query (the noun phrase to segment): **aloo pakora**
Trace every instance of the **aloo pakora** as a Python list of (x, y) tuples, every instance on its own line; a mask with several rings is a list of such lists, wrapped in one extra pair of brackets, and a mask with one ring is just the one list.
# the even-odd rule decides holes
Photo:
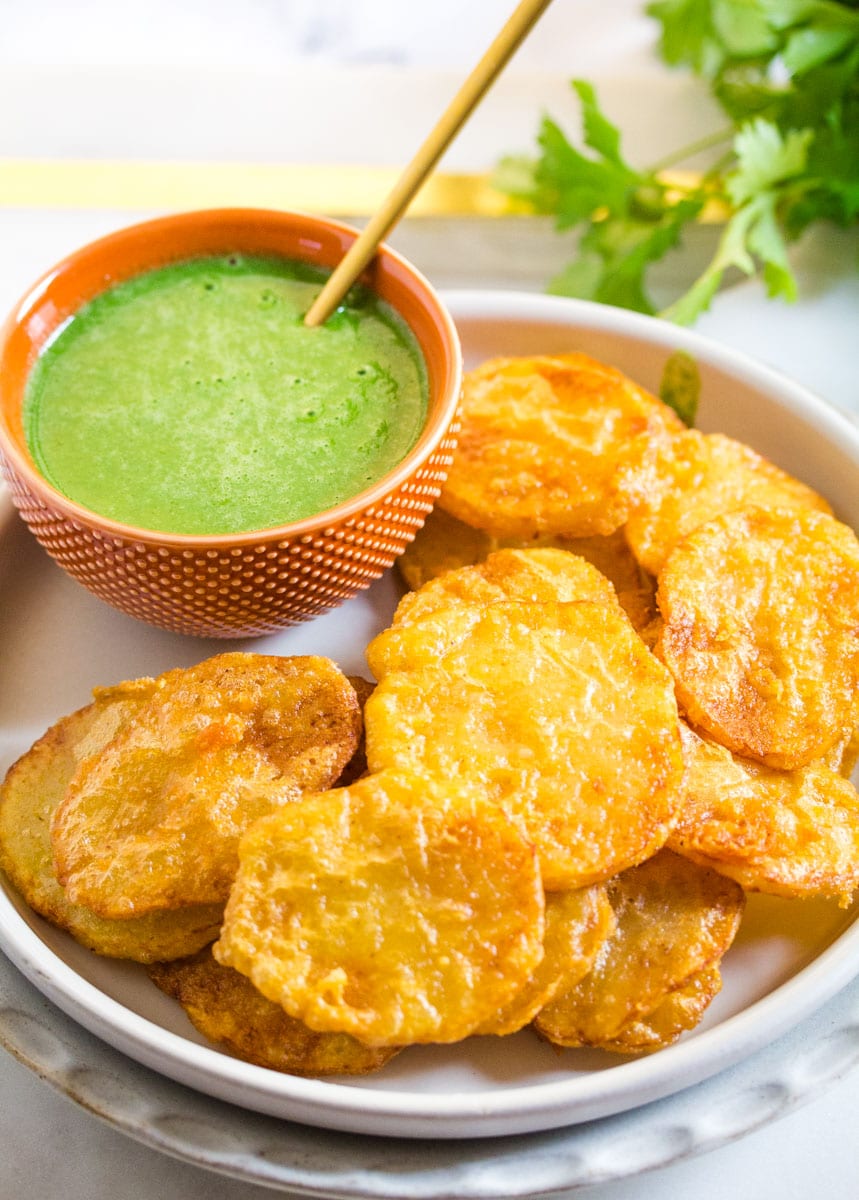
[(805, 765), (826, 752), (856, 725), (859, 672), (859, 542), (851, 530), (827, 514), (815, 511), (753, 508), (730, 513), (699, 526), (677, 546), (660, 574), (657, 598), (663, 622), (656, 650), (675, 680), (678, 702), (692, 724), (735, 752), (783, 770)]
[(724, 747), (684, 729), (684, 751), (687, 763), (683, 804), (668, 843), (673, 849), (738, 881), (745, 889), (791, 897), (821, 896), (848, 897), (859, 885), (859, 795), (850, 780), (821, 761), (785, 772), (736, 756)]
[(528, 1025), (534, 1017), (555, 995), (572, 987), (591, 967), (600, 948), (615, 927), (614, 913), (603, 885), (595, 885), (589, 888), (547, 894), (546, 899), (543, 957), (528, 982), (503, 1009), (476, 1029), (476, 1034), (508, 1035)]
[(696, 974), (684, 985), (666, 996), (651, 1013), (626, 1024), (615, 1038), (600, 1043), (600, 1049), (622, 1054), (649, 1054), (665, 1048), (673, 1043), (683, 1034), (699, 1024), (706, 1010), (719, 993), (722, 985), (721, 973), (718, 967), (711, 967)]
[(235, 874), (239, 836), (257, 818), (294, 799), (306, 788), (330, 787), (357, 749), (361, 716), (356, 693), (340, 670), (328, 659), (310, 656), (291, 658), (234, 653), (216, 656), (194, 667), (165, 673), (129, 723), (99, 753), (82, 761), (53, 814), (51, 834), (57, 876), (69, 899), (107, 918), (117, 919), (196, 904), (225, 903)]
[(534, 848), (498, 808), (454, 784), (391, 772), (369, 776), (346, 788), (308, 795), (256, 823), (241, 841), (239, 868), (214, 958), (248, 976), (262, 994), (315, 1031), (348, 1033), (370, 1046), (395, 1046), (426, 1042), (454, 1042), (466, 1037), (500, 1010), (527, 984), (543, 955), (545, 900)]
[(432, 580), (418, 590), (406, 594), (397, 607), (392, 624), (393, 628), (419, 620), (450, 605), (484, 605), (505, 600), (518, 600), (536, 603), (557, 601), (568, 602), (587, 600), (618, 606), (617, 596), (610, 582), (584, 558), (556, 548), (534, 548), (530, 549), (504, 549), (494, 552), (479, 564), (448, 571)]
[(318, 1076), (339, 1075), (365, 1075), (380, 1068), (398, 1052), (397, 1048), (378, 1048), (365, 1046), (347, 1034), (314, 1032), (302, 1023), (288, 1016), (281, 1007), (264, 998), (245, 975), (214, 961), (210, 949), (193, 956), (170, 962), (156, 963), (149, 967), (148, 974), (156, 986), (179, 1002), (191, 1022), (199, 1032), (237, 1057), (260, 1066), (289, 1074)]
[(421, 621), (393, 628), (373, 639), (366, 656), (379, 684), (364, 710), (369, 770), (403, 769), (438, 780), (459, 780), (470, 784), (510, 815), (536, 847), (547, 890), (565, 890), (599, 882), (648, 857), (664, 844), (676, 812), (683, 769), (678, 717), (671, 679), (619, 611), (606, 603), (528, 603), (509, 601), (483, 606), (447, 606)]
[(55, 875), (50, 839), (51, 817), (81, 763), (91, 756), (98, 755), (124, 725), (131, 720), (148, 692), (145, 680), (125, 688), (101, 689), (97, 701), (55, 723), (10, 769), (0, 787), (0, 867), (33, 910), (99, 955), (149, 962), (189, 955), (214, 940), (219, 930), (223, 904), (189, 906), (176, 911), (154, 913), (126, 920), (108, 920), (69, 900)]
[(634, 509), (624, 529), (627, 540), (640, 564), (654, 576), (658, 575), (675, 546), (698, 526), (725, 513), (753, 507), (768, 509), (796, 507), (831, 513), (829, 503), (806, 485), (780, 469), (744, 444), (721, 434), (704, 434), (694, 430), (687, 430), (659, 445), (657, 462), (658, 482)]
[[(720, 961), (735, 938), (744, 906), (743, 888), (716, 872), (696, 865), (666, 849), (656, 856), (617, 877), (608, 888), (618, 925), (597, 955), (593, 967), (574, 988), (556, 997), (536, 1016), (535, 1027), (542, 1036), (561, 1046), (602, 1046), (629, 1038), (630, 1045), (648, 1040), (640, 1025), (653, 1019), (664, 1030), (663, 1022), (653, 1016), (664, 1001)], [(666, 1026), (680, 1017), (665, 1011)]]
[(471, 1035), (507, 1036), (528, 1025), (554, 1044), (638, 1055), (665, 1048), (700, 1021), (721, 987), (721, 966), (740, 923), (746, 890), (847, 900), (859, 884), (859, 795), (848, 778), (859, 757), (859, 542), (817, 493), (730, 437), (687, 430), (671, 410), (618, 371), (581, 353), (492, 359), (464, 379), (461, 441), (437, 507), (398, 564), (411, 592), (366, 652), (376, 683), (343, 675), (329, 659), (226, 654), (195, 667), (96, 691), (94, 704), (60, 721), (12, 768), (0, 789), (0, 864), (34, 909), (98, 952), (147, 962), (153, 983), (178, 1000), (197, 1030), (231, 1054), (274, 1070), (311, 1075), (366, 1073), (411, 1044), (456, 1042)]
[(523, 538), (497, 538), (467, 525), (436, 506), (429, 515), (413, 541), (397, 561), (398, 570), (409, 589), (416, 591), (447, 571), (480, 564), (495, 552), (503, 549), (512, 550), (550, 549), (563, 550), (587, 560), (613, 585), (618, 599), (636, 629), (644, 629), (655, 617), (655, 582), (639, 565), (628, 545), (622, 528), (607, 536), (577, 537), (561, 535), (539, 535)]
[(460, 409), (461, 427), (453, 462), (438, 503), (445, 512), (496, 537), (526, 537), (547, 533), (585, 536), (610, 534), (627, 520), (632, 506), (652, 484), (657, 442), (682, 425), (670, 409), (617, 370), (578, 352), (564, 355), (493, 359), (465, 375)]

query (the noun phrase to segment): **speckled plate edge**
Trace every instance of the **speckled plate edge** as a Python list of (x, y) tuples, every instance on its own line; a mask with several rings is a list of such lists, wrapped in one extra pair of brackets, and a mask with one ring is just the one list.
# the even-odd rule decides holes
[(344, 1200), (500, 1200), (544, 1196), (632, 1176), (716, 1149), (788, 1114), (843, 1077), (859, 1063), (859, 981), (854, 981), (810, 1018), (755, 1055), (688, 1090), (622, 1114), (552, 1132), (504, 1138), (433, 1142), (367, 1137), (311, 1128), (244, 1110), (201, 1095), (135, 1063), (90, 1034), (48, 1002), (7, 961), (0, 956), (0, 1044), (58, 1092), (136, 1141), (189, 1163), (231, 1177), (299, 1195)]
[(43, 995), (88, 1030), (140, 1064), (207, 1095), (254, 1111), (330, 1130), (395, 1137), (455, 1140), (471, 1137), (512, 1137), (589, 1122), (633, 1109), (684, 1090), (746, 1058), (811, 1014), (854, 978), (859, 970), (859, 922), (854, 920), (836, 940), (776, 989), (715, 1026), (654, 1055), (623, 1062), (609, 1070), (548, 1082), (453, 1094), (362, 1089), (328, 1080), (283, 1076), (232, 1058), (157, 1025), (107, 995), (55, 955), (22, 918), (6, 891), (0, 888), (0, 949)]

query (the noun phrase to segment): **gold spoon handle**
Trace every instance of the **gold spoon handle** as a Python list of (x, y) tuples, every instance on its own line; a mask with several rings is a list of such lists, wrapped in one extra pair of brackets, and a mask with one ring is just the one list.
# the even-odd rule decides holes
[(466, 79), (441, 117), (402, 174), (379, 209), (335, 269), (304, 318), (305, 325), (316, 326), (326, 321), (375, 254), (377, 247), (408, 206), (413, 197), (489, 87), (552, 0), (522, 0), (483, 56)]

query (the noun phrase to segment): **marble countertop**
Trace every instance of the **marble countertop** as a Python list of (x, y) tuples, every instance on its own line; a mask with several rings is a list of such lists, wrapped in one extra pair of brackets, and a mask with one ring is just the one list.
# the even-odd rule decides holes
[[(251, 0), (239, 6), (190, 0), (118, 6), (103, 0), (81, 0), (75, 5), (17, 6), (4, 14), (4, 37), (0, 45), (0, 104), (16, 115), (0, 129), (0, 157), (403, 163), (469, 66), (513, 5), (497, 0), (469, 6), (442, 0), (413, 12), (397, 0), (297, 0), (290, 4)], [(633, 0), (557, 0), (445, 160), (449, 170), (486, 170), (501, 152), (528, 150), (542, 109), (576, 120), (566, 81), (574, 74), (597, 78), (612, 113), (630, 133), (634, 156), (649, 157), (714, 120), (708, 100), (681, 77), (668, 77), (652, 56), (653, 30)], [(0, 1199), (129, 1200), (261, 1200), (268, 1190), (187, 1165), (138, 1144), (59, 1095), (11, 1056), (0, 1054)], [(859, 1101), (859, 1073), (854, 1071), (792, 1113), (730, 1144), (642, 1176), (580, 1189), (581, 1200), (647, 1200), (692, 1193), (699, 1200), (803, 1200), (818, 1193), (839, 1200), (854, 1196), (859, 1160), (854, 1118)], [(822, 231), (800, 244), (794, 256), (802, 298), (793, 306), (768, 301), (754, 280), (725, 289), (698, 325), (699, 331), (767, 361), (842, 409), (859, 413), (852, 352), (859, 309), (856, 233)], [(547, 234), (519, 250), (502, 224), (441, 227), (411, 222), (395, 236), (438, 285), (541, 289), (559, 247)], [(69, 208), (59, 194), (38, 207), (12, 208), (0, 197), (0, 308), (8, 309), (30, 281), (68, 249), (149, 211)], [(392, 99), (406, 87), (410, 99), (392, 115)], [(675, 269), (693, 270), (688, 256)]]

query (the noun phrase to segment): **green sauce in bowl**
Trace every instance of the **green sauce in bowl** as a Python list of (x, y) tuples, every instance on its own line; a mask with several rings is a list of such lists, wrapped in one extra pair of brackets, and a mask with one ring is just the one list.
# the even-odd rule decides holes
[(61, 493), (98, 514), (143, 529), (189, 535), (212, 535), (270, 528), (321, 513), (362, 492), (397, 466), (417, 441), (427, 417), (428, 389), (425, 365), (415, 337), (392, 308), (368, 292), (358, 291), (320, 328), (306, 328), (302, 318), (324, 282), (327, 273), (296, 261), (235, 255), (193, 259), (151, 271), (106, 290), (79, 311), (43, 350), (31, 374), (23, 410), (27, 445), (40, 472)]

